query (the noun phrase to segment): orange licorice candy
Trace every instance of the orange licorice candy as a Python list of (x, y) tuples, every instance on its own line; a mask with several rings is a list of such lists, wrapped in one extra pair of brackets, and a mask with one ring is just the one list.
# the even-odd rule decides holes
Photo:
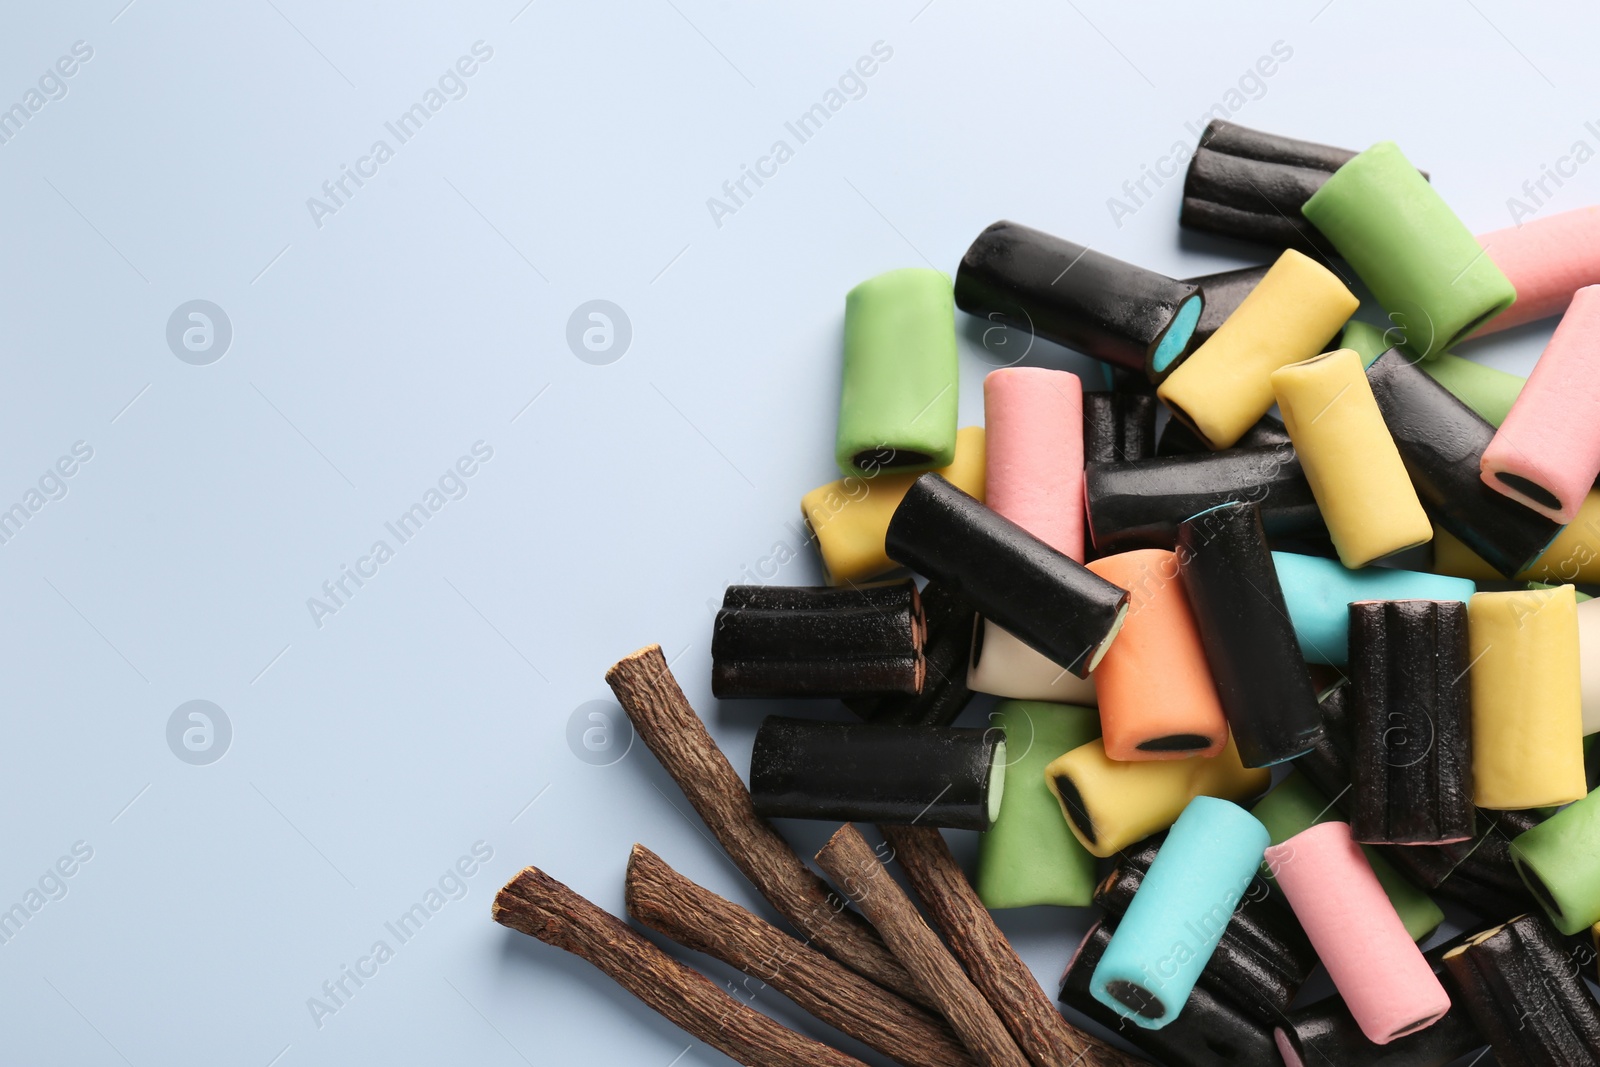
[(1121, 633), (1091, 675), (1097, 689), (1106, 755), (1117, 761), (1176, 759), (1192, 756), (1217, 756), (1226, 744), (1228, 727), (1196, 623), (1179, 573), (1176, 553), (1162, 549), (1143, 549), (1103, 557), (1086, 564), (1092, 572), (1130, 591), (1130, 607)]

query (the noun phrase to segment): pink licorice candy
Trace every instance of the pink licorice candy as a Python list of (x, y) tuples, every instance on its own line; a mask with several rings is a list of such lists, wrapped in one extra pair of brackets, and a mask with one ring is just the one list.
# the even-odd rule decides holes
[(1450, 998), (1401, 921), (1344, 821), (1320, 823), (1266, 850), (1265, 860), (1351, 1013), (1367, 1039), (1381, 1045), (1430, 1026), (1451, 1008)]
[(1478, 236), (1488, 258), (1503, 272), (1515, 289), (1516, 299), (1512, 306), (1479, 328), (1473, 336), (1480, 336), (1563, 313), (1577, 290), (1600, 283), (1600, 207), (1583, 207)]
[(991, 372), (984, 379), (986, 471), (985, 502), (990, 508), (1077, 562), (1084, 560), (1084, 485), (1082, 385), (1075, 373), (1038, 368), (1006, 368)]
[(1484, 483), (1559, 523), (1571, 523), (1600, 472), (1600, 284), (1578, 289), (1530, 376), (1480, 460)]

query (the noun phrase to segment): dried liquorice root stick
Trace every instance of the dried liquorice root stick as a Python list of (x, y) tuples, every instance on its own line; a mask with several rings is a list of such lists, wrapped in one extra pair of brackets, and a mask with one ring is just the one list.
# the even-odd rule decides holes
[(536, 868), (528, 866), (504, 886), (495, 897), (492, 912), (494, 921), (585, 959), (639, 999), (691, 1035), (749, 1067), (864, 1067), (861, 1061), (786, 1028), (722, 992), (711, 980), (672, 958), (626, 924)]
[(919, 826), (884, 826), (880, 828), (918, 896), (973, 981), (1010, 1030), (1018, 1044), (1037, 1067), (1126, 1067), (1143, 1062), (1073, 1027), (1054, 1006), (994, 922), (936, 828)]
[(924, 921), (913, 903), (891, 876), (855, 826), (847, 823), (838, 830), (815, 858), (836, 885), (858, 905), (906, 967), (920, 981), (978, 1061), (986, 1067), (1028, 1067), (1028, 1062), (996, 1013), (938, 937)]
[(778, 912), (825, 954), (878, 984), (924, 1006), (934, 1006), (920, 986), (884, 946), (878, 934), (840, 901), (765, 820), (756, 814), (748, 790), (706, 730), (671, 673), (659, 645), (650, 645), (614, 664), (605, 677), (637, 733), (675, 781), (730, 858)]
[(971, 1067), (973, 1060), (942, 1020), (877, 986), (735, 904), (689, 880), (644, 846), (635, 844), (627, 869), (626, 898), (628, 912), (638, 921), (686, 947), (710, 955), (771, 986), (818, 1019), (910, 1067)]

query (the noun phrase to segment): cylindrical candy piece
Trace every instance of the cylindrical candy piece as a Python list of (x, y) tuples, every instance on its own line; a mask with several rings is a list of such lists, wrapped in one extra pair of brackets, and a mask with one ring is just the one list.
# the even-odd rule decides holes
[(971, 634), (967, 685), (972, 691), (1012, 699), (1042, 701), (1083, 706), (1097, 706), (1098, 698), (1092, 678), (1082, 678), (1021, 641), (1011, 633), (990, 620), (979, 617)]
[(1231, 998), (1214, 993), (1203, 984), (1196, 987), (1178, 1017), (1157, 1031), (1127, 1023), (1121, 1014), (1102, 1005), (1091, 992), (1092, 977), (1114, 933), (1115, 925), (1109, 918), (1095, 921), (1066, 967), (1059, 991), (1059, 1001), (1164, 1063), (1189, 1067), (1237, 1067), (1242, 1064), (1272, 1064), (1275, 1048), (1271, 1032), (1259, 1019), (1237, 1006)]
[(1152, 381), (1161, 381), (1186, 353), (1204, 303), (1198, 287), (1124, 262), (1087, 247), (1008, 221), (997, 222), (984, 229), (964, 254), (955, 280), (955, 302), (963, 311), (1009, 325), (1107, 362), (1146, 373)]
[(859, 284), (847, 294), (844, 331), (844, 365), (835, 458), (843, 473), (911, 471), (947, 466), (955, 457), (958, 386), (958, 368), (953, 301), (948, 276), (932, 268), (907, 268), (886, 272)]
[(1360, 304), (1337, 276), (1299, 252), (1287, 249), (1235, 311), (1158, 389), (1158, 397), (1212, 449), (1230, 448), (1274, 403), (1271, 372), (1319, 353)]
[(1517, 295), (1513, 306), (1476, 330), (1478, 336), (1564, 313), (1576, 291), (1600, 283), (1600, 207), (1589, 206), (1521, 222), (1513, 226), (1478, 236), (1485, 253), (1509, 280)]
[(1350, 604), (1351, 711), (1354, 730), (1353, 786), (1348, 804), (1352, 834), (1358, 842), (1403, 845), (1437, 844), (1471, 839), (1474, 829), (1470, 689), (1466, 677), (1470, 668), (1467, 607), (1459, 601), (1377, 600)]
[(922, 474), (909, 490), (891, 520), (884, 545), (890, 556), (932, 579), (942, 580), (970, 601), (981, 614), (996, 621), (1031, 646), (1080, 676), (1086, 678), (1114, 639), (1126, 613), (1129, 593), (1102, 579), (953, 486), (936, 474)]
[(1433, 531), (1375, 400), (1358, 354), (1343, 348), (1274, 371), (1270, 379), (1285, 424), (1341, 561), (1352, 570), (1432, 539)]
[(967, 669), (975, 612), (969, 603), (937, 582), (930, 582), (920, 594), (926, 633), (922, 650), (926, 668), (922, 691), (917, 694), (887, 694), (846, 698), (845, 705), (865, 720), (902, 725), (945, 726), (954, 721), (970, 701), (973, 694), (967, 684)]
[(1205, 342), (1237, 308), (1268, 272), (1269, 264), (1189, 278), (1185, 280), (1200, 287), (1205, 299), (1205, 305), (1194, 333), (1193, 344), (1196, 348)]
[(1180, 574), (1199, 628), (1225, 714), (1245, 766), (1264, 767), (1299, 756), (1312, 748), (1323, 730), (1316, 698), (1287, 610), (1256, 505), (1235, 502), (1208, 510), (1185, 521), (1179, 528), (1177, 542)]
[(1451, 1000), (1393, 909), (1345, 822), (1323, 822), (1266, 851), (1266, 860), (1364, 1035), (1375, 1044), (1385, 1044), (1432, 1025), (1450, 1009)]
[(1334, 347), (1354, 350), (1360, 358), (1364, 367), (1368, 366), (1399, 340), (1401, 332), (1393, 327), (1385, 328), (1360, 319), (1352, 318), (1341, 331)]
[(917, 727), (768, 716), (757, 731), (750, 762), (750, 789), (756, 812), (762, 816), (923, 825), (984, 830), (992, 823), (1002, 805), (1007, 747), (999, 731), (942, 727)]
[(1600, 351), (1600, 284), (1579, 289), (1511, 409), (1481, 457), (1482, 478), (1489, 486), (1560, 523), (1571, 523), (1600, 472)]
[(1230, 501), (1246, 500), (1258, 503), (1266, 530), (1274, 536), (1316, 535), (1324, 529), (1320, 513), (1293, 447), (1283, 445), (1159, 457), (1140, 461), (1093, 465), (1085, 471), (1085, 492), (1090, 533), (1095, 548), (1102, 553), (1126, 551), (1137, 548), (1173, 548), (1179, 524), (1192, 515)]
[(1586, 737), (1600, 732), (1600, 599), (1590, 599), (1578, 604), (1576, 610), (1578, 624), (1583, 731)]
[(984, 378), (986, 446), (986, 505), (996, 513), (1012, 521), (1060, 553), (1083, 562), (1083, 436), (1081, 432), (1082, 388), (1079, 378), (1070, 372), (1029, 367), (1010, 367), (993, 371)]
[[(1279, 1021), (1318, 962), (1315, 952), (1286, 903), (1263, 880), (1253, 879), (1242, 895), (1210, 959), (1202, 971), (1197, 985), (1232, 1000), (1269, 1026)], [(1118, 855), (1116, 864), (1094, 891), (1094, 903), (1121, 922), (1165, 840), (1155, 836)]]
[[(884, 550), (884, 537), (892, 514), (918, 475), (878, 473), (874, 476), (853, 474), (807, 492), (801, 500), (801, 510), (809, 538), (817, 544), (828, 584), (845, 585), (870, 579), (898, 568)], [(979, 501), (985, 499), (985, 433), (983, 427), (966, 427), (957, 432), (956, 459), (937, 473)]]
[(1129, 461), (1147, 459), (1155, 454), (1155, 428), (1158, 405), (1153, 394), (1119, 391), (1092, 391), (1082, 393), (1083, 425), (1082, 448), (1084, 463)]
[(1332, 254), (1332, 250), (1323, 237), (1301, 218), (1299, 209), (1337, 169), (1356, 155), (1353, 151), (1260, 132), (1215, 119), (1205, 127), (1186, 174), (1179, 222), (1184, 227), (1285, 248), (1295, 248), (1313, 254)]
[(1115, 760), (1175, 759), (1193, 755), (1214, 756), (1220, 753), (1228, 737), (1228, 727), (1196, 623), (1179, 576), (1176, 554), (1162, 549), (1146, 549), (1109, 556), (1089, 562), (1089, 569), (1130, 592), (1129, 612), (1119, 636), (1094, 673), (1106, 755)]
[(1560, 525), (1484, 485), (1480, 475), (1480, 460), (1495, 432), (1492, 427), (1415, 365), (1399, 349), (1390, 350), (1376, 360), (1366, 371), (1375, 397), (1421, 501), (1439, 525), (1475, 551), (1501, 574), (1509, 577), (1527, 568), (1560, 533)]
[(1477, 805), (1497, 809), (1521, 809), (1563, 804), (1583, 798), (1587, 792), (1583, 763), (1582, 722), (1576, 603), (1571, 585), (1552, 589), (1478, 593), (1469, 601), (1474, 794)]
[(1458, 989), (1463, 1006), (1494, 1051), (1498, 1063), (1507, 1067), (1585, 1067), (1600, 1062), (1600, 1006), (1569, 960), (1558, 937), (1541, 916), (1530, 914), (1478, 934), (1445, 955), (1444, 963)]
[(926, 671), (922, 650), (925, 621), (916, 587), (910, 580), (889, 586), (861, 590), (796, 587), (729, 586), (716, 617), (711, 645), (713, 695), (720, 699), (759, 697), (843, 697), (882, 693), (920, 694)]
[[(1514, 577), (1520, 580), (1552, 584), (1568, 582), (1600, 584), (1600, 488), (1589, 493), (1574, 522), (1563, 528), (1555, 526), (1559, 533), (1544, 551)], [(1477, 553), (1441, 528), (1435, 538), (1432, 568), (1435, 572), (1477, 579), (1498, 579), (1505, 577)]]
[(1514, 303), (1517, 295), (1510, 282), (1429, 182), (1412, 165), (1393, 142), (1379, 142), (1342, 166), (1303, 204), (1302, 213), (1338, 250), (1405, 334), (1404, 348), (1414, 356), (1423, 358), (1447, 350)]
[[(1341, 818), (1338, 806), (1331, 798), (1317, 789), (1305, 776), (1294, 769), (1251, 808), (1252, 814), (1267, 827), (1273, 844), (1280, 844), (1313, 825)], [(1414, 941), (1422, 941), (1444, 921), (1444, 913), (1431, 897), (1403, 875), (1374, 847), (1362, 845), (1362, 851), (1390, 902)]]
[(1348, 662), (1349, 604), (1363, 600), (1457, 600), (1463, 603), (1477, 590), (1473, 581), (1443, 575), (1385, 567), (1350, 570), (1335, 560), (1296, 553), (1273, 551), (1272, 558), (1300, 647), (1308, 662), (1339, 666)]
[(1103, 859), (1150, 835), (1169, 828), (1195, 796), (1210, 796), (1241, 803), (1253, 798), (1269, 787), (1270, 771), (1242, 767), (1237, 750), (1231, 741), (1216, 758), (1192, 757), (1180, 760), (1123, 762), (1110, 759), (1099, 739), (1070, 751), (1049, 764), (1044, 774), (1067, 822), (1076, 837), (1090, 853)]
[(1576, 934), (1600, 923), (1600, 790), (1595, 791), (1516, 837), (1511, 848), (1512, 859), (1527, 886), (1563, 934)]
[(1094, 709), (1038, 702), (1003, 701), (990, 720), (1007, 738), (1007, 784), (997, 818), (980, 839), (974, 883), (982, 903), (991, 910), (1046, 905), (1081, 907), (1091, 903), (1095, 877), (1095, 859), (1074, 839), (1045, 780), (1044, 770), (1053, 759), (1094, 739), (1100, 730)]
[(1261, 824), (1236, 804), (1202, 795), (1191, 801), (1171, 829), (1117, 927), (1092, 977), (1091, 992), (1101, 1003), (1146, 1028), (1157, 1029), (1177, 1018), (1222, 936), (1268, 845), (1268, 836)]

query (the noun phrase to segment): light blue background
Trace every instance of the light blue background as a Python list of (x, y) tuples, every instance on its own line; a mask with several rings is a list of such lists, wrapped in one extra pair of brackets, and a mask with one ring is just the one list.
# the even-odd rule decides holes
[[(794, 535), (800, 493), (830, 478), (842, 294), (878, 271), (926, 262), (948, 271), (986, 223), (1011, 217), (1181, 277), (1260, 261), (1259, 250), (1178, 233), (1179, 179), (1116, 227), (1105, 202), (1171, 148), (1279, 40), (1293, 53), (1233, 117), (1242, 124), (1353, 148), (1394, 137), (1476, 231), (1508, 224), (1506, 201), (1599, 120), (1593, 12), (1531, 12), (1510, 2), (980, 5), (956, 0), (779, 7), (662, 0), (607, 6), (558, 2), (315, 4), (300, 0), (101, 0), (13, 7), (0, 41), (0, 104), (10, 104), (80, 39), (94, 55), (0, 152), (0, 300), (7, 383), (0, 400), (0, 506), (15, 502), (80, 439), (95, 454), (0, 552), (7, 737), (0, 760), (0, 908), (17, 901), (79, 840), (94, 854), (0, 951), (4, 1063), (138, 1064), (723, 1063), (580, 963), (488, 921), (493, 890), (531, 862), (616, 912), (629, 845), (642, 840), (686, 873), (747, 904), (752, 896), (642, 745), (611, 767), (581, 762), (565, 740), (574, 708), (608, 696), (602, 672), (629, 650), (657, 641), (738, 768), (764, 707), (709, 699), (707, 604)], [(478, 440), (494, 450), (467, 487), (319, 629), (305, 605)], [(306, 205), (479, 40), (494, 50), (465, 86), (319, 229)], [(315, 1025), (306, 1001), (356, 959), (480, 840), (493, 858), (335, 1014)], [(209, 367), (180, 362), (164, 341), (168, 314), (190, 299), (214, 300), (232, 319), (232, 347)], [(215, 701), (233, 723), (232, 748), (209, 767), (184, 764), (166, 747), (167, 716), (191, 698)], [(1051, 992), (1084, 917), (1041, 909), (1001, 918)], [(634, 340), (619, 362), (590, 366), (567, 349), (567, 317), (591, 298), (624, 307)], [(798, 147), (785, 129), (880, 40), (894, 53), (813, 139)], [(782, 137), (796, 154), (719, 227), (705, 202)], [(1528, 366), (1549, 324), (1467, 349), (1511, 369)], [(981, 419), (979, 332), (963, 327), (962, 423)], [(1600, 201), (1600, 162), (1559, 189), (1547, 212)], [(770, 580), (817, 581), (806, 551)], [(811, 1027), (770, 990), (757, 1005)], [(1041, 343), (1029, 362), (1084, 366)], [(791, 825), (800, 846), (814, 849), (824, 829)]]

